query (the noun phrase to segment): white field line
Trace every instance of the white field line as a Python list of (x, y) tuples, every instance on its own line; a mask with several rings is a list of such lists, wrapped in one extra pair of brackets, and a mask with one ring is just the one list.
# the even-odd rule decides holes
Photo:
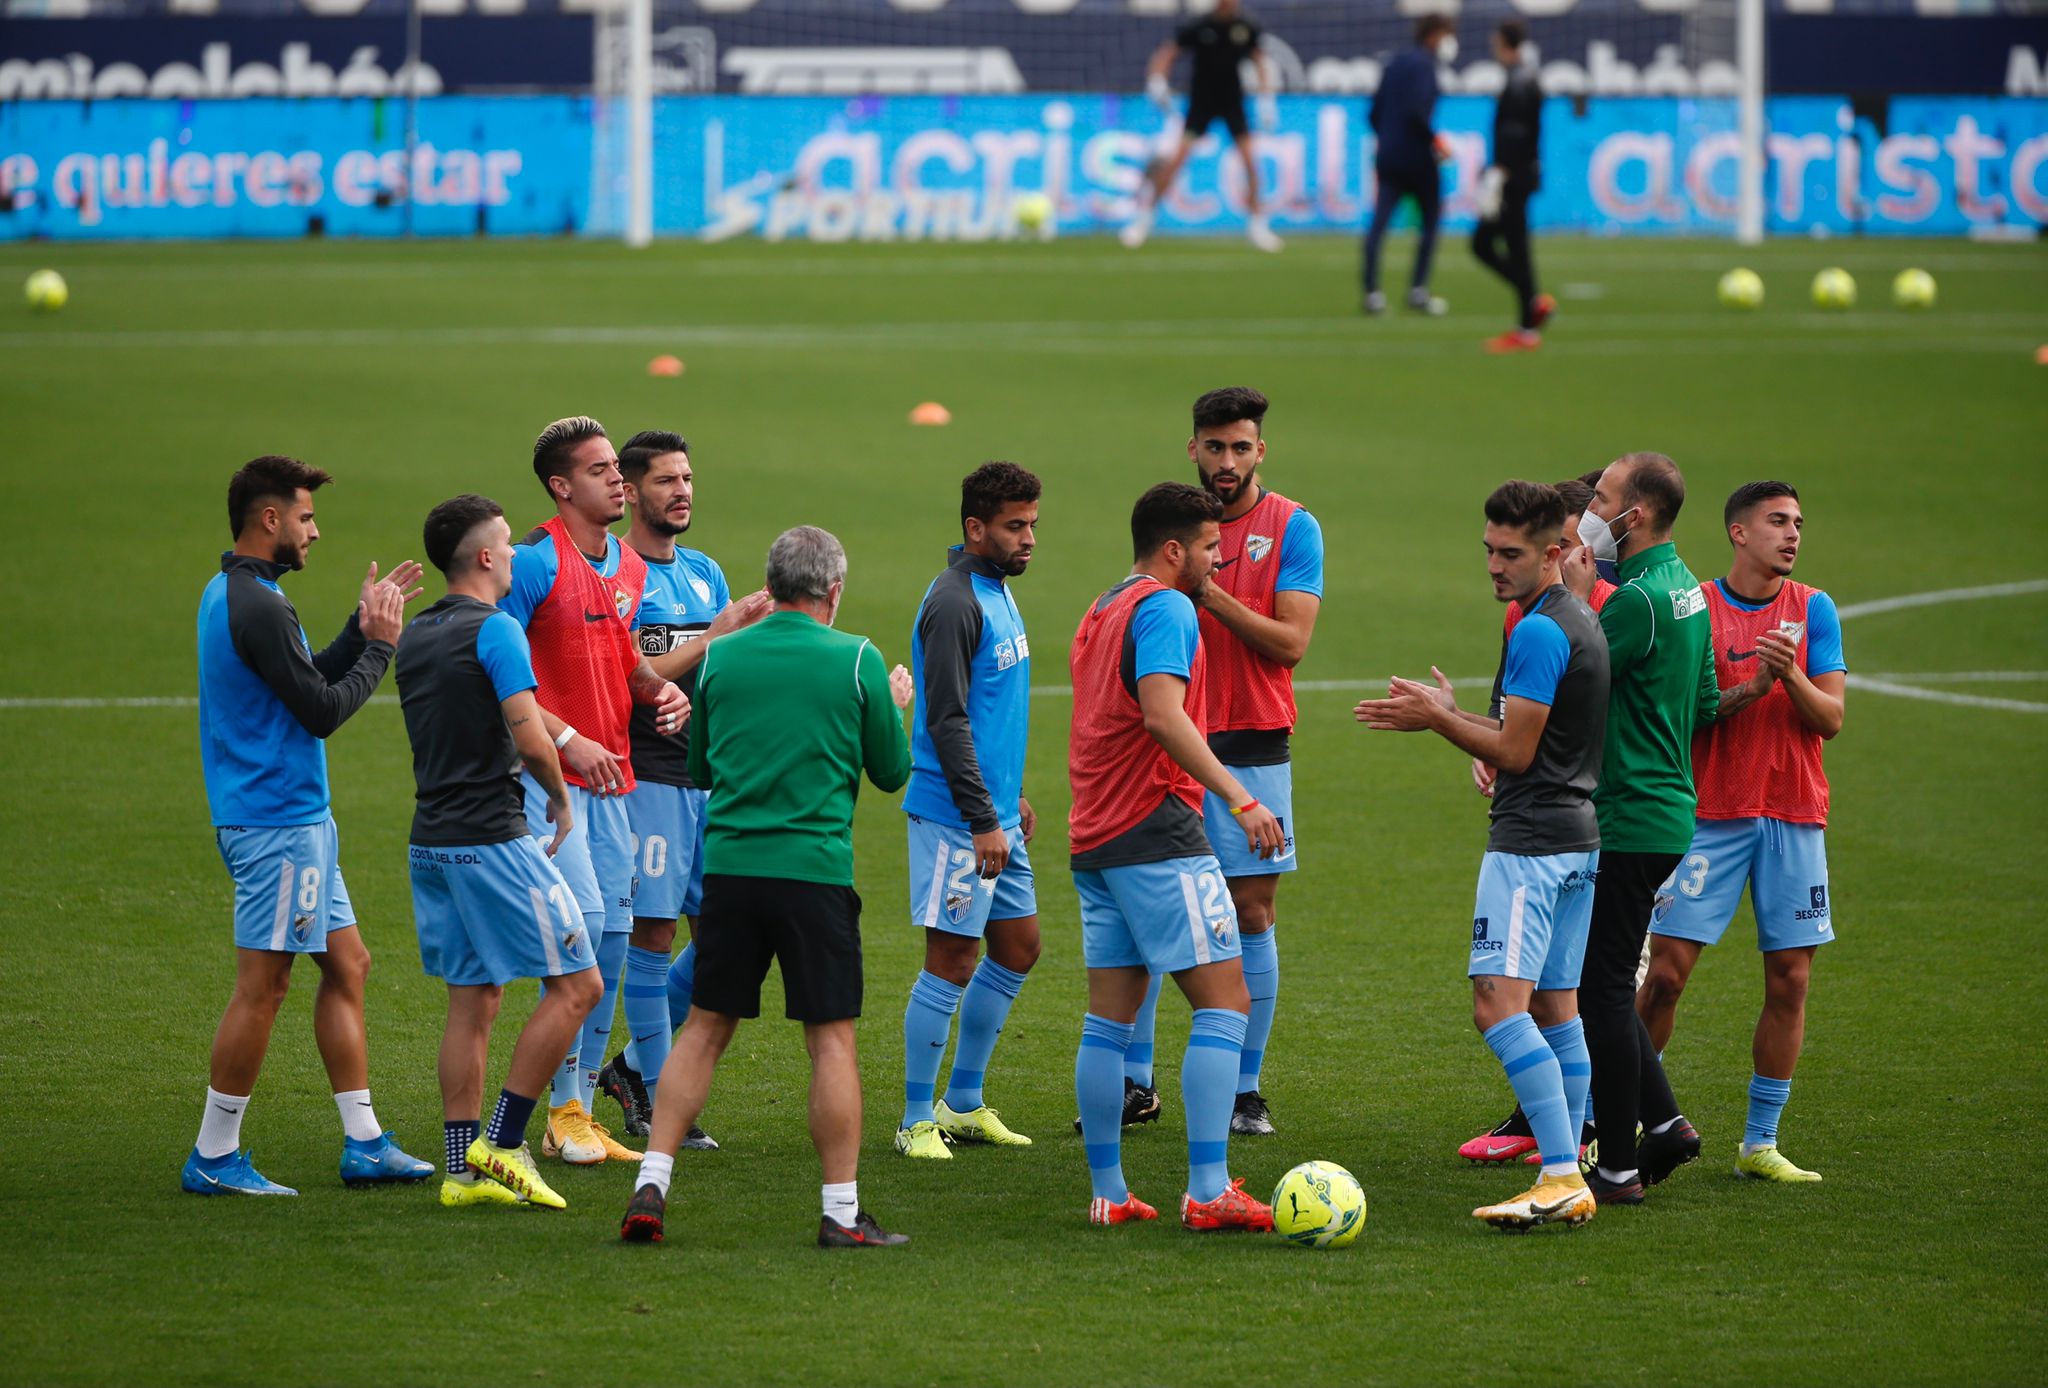
[[(1371, 355), (1430, 353), (1469, 355), (1476, 351), (1471, 325), (1438, 320), (1409, 324), (1389, 335), (1348, 317), (1238, 319), (1128, 319), (1109, 324), (1056, 320), (994, 322), (906, 321), (887, 323), (488, 325), (457, 327), (65, 329), (0, 331), (0, 350), (228, 350), (638, 346), (754, 348), (974, 349), (1078, 355), (1121, 354), (1133, 346), (1175, 355), (1264, 352)], [(1772, 326), (1813, 332), (1812, 337), (1782, 338), (1735, 331), (1725, 314), (1606, 314), (1578, 321), (1558, 342), (1575, 354), (1608, 355), (1656, 350), (1666, 355), (1845, 354), (1900, 352), (2000, 353), (2027, 350), (2048, 330), (2048, 314), (1989, 312), (1927, 320), (1806, 314), (1776, 318)], [(1657, 329), (1655, 337), (1608, 336), (1616, 329)]]
[[(1962, 706), (2035, 713), (2048, 712), (2048, 703), (1994, 698), (1917, 687), (1913, 684), (2017, 683), (2048, 682), (2048, 671), (1964, 671), (1960, 672), (1891, 672), (1848, 675), (1847, 684), (1867, 691)], [(1910, 608), (1973, 600), (2048, 592), (2048, 579), (1904, 595), (1841, 606), (1837, 614), (1843, 619)], [(196, 696), (137, 696), (133, 697), (0, 697), (0, 711), (142, 709), (183, 709), (197, 707)], [(1294, 689), (1306, 693), (1378, 691), (1391, 677), (1380, 676), (1351, 679), (1296, 680)], [(1032, 685), (1032, 697), (1068, 697), (1073, 692), (1069, 684)], [(1451, 677), (1454, 687), (1491, 683), (1491, 674)], [(367, 701), (376, 705), (396, 705), (397, 696), (382, 693)]]

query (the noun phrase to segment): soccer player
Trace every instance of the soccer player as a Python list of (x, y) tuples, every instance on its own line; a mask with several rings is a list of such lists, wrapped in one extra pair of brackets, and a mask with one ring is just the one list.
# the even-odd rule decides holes
[(1382, 243), (1401, 201), (1413, 198), (1420, 218), (1420, 230), (1407, 306), (1417, 312), (1439, 316), (1448, 310), (1446, 302), (1429, 291), (1429, 279), (1441, 212), (1440, 164), (1450, 156), (1447, 148), (1431, 125), (1438, 94), (1437, 66), (1453, 61), (1456, 51), (1455, 25), (1448, 16), (1437, 12), (1417, 20), (1415, 45), (1395, 56), (1387, 65), (1369, 108), (1369, 122), (1377, 138), (1375, 157), (1376, 199), (1366, 234), (1363, 259), (1364, 311), (1375, 316), (1384, 312), (1388, 302), (1379, 287)]
[(1501, 669), (1502, 716), (1462, 713), (1440, 672), (1436, 689), (1397, 677), (1386, 699), (1361, 701), (1354, 714), (1370, 728), (1400, 731), (1430, 730), (1499, 770), (1474, 912), (1470, 961), (1475, 1023), (1499, 1060), (1538, 1139), (1542, 1170), (1536, 1185), (1516, 1198), (1474, 1210), (1474, 1217), (1508, 1231), (1553, 1222), (1577, 1227), (1596, 1215), (1596, 1201), (1579, 1169), (1577, 1143), (1591, 1069), (1576, 996), (1601, 860), (1601, 834), (1591, 796), (1601, 776), (1609, 691), (1607, 644), (1593, 610), (1564, 589), (1559, 574), (1565, 506), (1553, 487), (1511, 480), (1486, 500), (1484, 543), (1496, 598), (1516, 603), (1526, 613), (1506, 642)]
[[(694, 925), (701, 900), (704, 793), (690, 782), (687, 763), (688, 725), (674, 738), (660, 732), (652, 706), (635, 704), (628, 724), (636, 785), (626, 798), (635, 862), (631, 937), (626, 950), (622, 991), (629, 1042), (598, 1074), (598, 1087), (621, 1105), (626, 1133), (646, 1137), (652, 1108), (650, 1076), (658, 1080), (674, 1032), (687, 1013), (694, 970)], [(688, 697), (695, 686), (695, 671), (711, 639), (755, 621), (768, 610), (766, 593), (757, 592), (732, 603), (725, 575), (712, 557), (676, 543), (694, 519), (694, 470), (685, 439), (670, 431), (643, 431), (628, 439), (618, 458), (631, 520), (625, 542), (647, 565), (636, 634), (641, 652), (658, 676), (675, 681)], [(672, 965), (669, 958), (679, 917), (688, 918), (692, 938)], [(694, 1127), (684, 1145), (714, 1151), (718, 1144)]]
[[(949, 1141), (1029, 1146), (985, 1101), (983, 1083), (1001, 1028), (1041, 949), (1029, 844), (1036, 818), (1022, 792), (1029, 723), (1030, 652), (1027, 632), (1004, 579), (1022, 575), (1033, 557), (1041, 487), (1038, 477), (1011, 462), (987, 462), (963, 479), (961, 501), (962, 544), (949, 549), (947, 567), (928, 587), (913, 627), (911, 672), (916, 694), (912, 717), (912, 768), (903, 803), (907, 817), (911, 921), (925, 930), (924, 967), (911, 988), (904, 1019), (905, 1107), (894, 1142), (897, 1151), (913, 1158), (950, 1159)], [(961, 1032), (946, 1090), (934, 1103), (937, 1073), (956, 1011)], [(977, 964), (978, 941), (988, 952)]]
[(1237, 781), (1275, 813), (1284, 846), (1267, 861), (1247, 853), (1227, 803), (1212, 792), (1203, 801), (1207, 837), (1228, 882), (1240, 925), (1243, 969), (1251, 1004), (1231, 1128), (1241, 1135), (1269, 1135), (1275, 1130), (1260, 1085), (1262, 1064), (1276, 1011), (1279, 982), (1275, 902), (1281, 874), (1297, 870), (1289, 737), (1297, 717), (1292, 671), (1308, 651), (1322, 599), (1324, 545), (1320, 525), (1304, 507), (1259, 483), (1267, 397), (1248, 386), (1210, 390), (1195, 402), (1188, 452), (1202, 487), (1223, 503), (1220, 556), (1213, 573), (1195, 593), (1208, 663), (1206, 722), (1209, 748)]
[[(523, 1136), (539, 1097), (603, 991), (593, 944), (570, 890), (550, 858), (574, 829), (573, 814), (557, 755), (542, 726), (526, 632), (496, 605), (510, 587), (513, 561), (510, 529), (497, 502), (471, 493), (440, 503), (425, 518), (424, 541), (429, 560), (447, 577), (448, 593), (411, 623), (394, 666), (418, 790), (408, 852), (415, 919), (424, 970), (447, 983), (448, 1010), (439, 1063), (447, 1156), (440, 1203), (449, 1207), (520, 1204), (559, 1209), (567, 1204), (538, 1174)], [(490, 1036), (507, 981), (531, 976), (551, 983), (519, 1037), (487, 1131), (481, 1124), (481, 1107)], [(521, 765), (542, 788), (554, 837), (545, 851), (529, 836), (519, 775)]]
[[(1690, 746), (1696, 727), (1717, 717), (1719, 702), (1706, 597), (1669, 538), (1685, 496), (1683, 477), (1671, 459), (1659, 453), (1627, 453), (1606, 467), (1578, 530), (1584, 543), (1564, 561), (1565, 583), (1582, 599), (1592, 591), (1598, 560), (1616, 560), (1620, 585), (1598, 614), (1609, 647), (1610, 697), (1602, 772), (1595, 798), (1602, 850), (1579, 1000), (1593, 1062), (1593, 1104), (1605, 1134), (1589, 1184), (1602, 1204), (1641, 1204), (1646, 1184), (1656, 1184), (1699, 1154), (1700, 1138), (1680, 1109), (1634, 1003), (1640, 960), (1656, 891), (1678, 865), (1693, 837), (1695, 802)], [(1643, 1136), (1631, 1145), (1640, 1118)]]
[(1256, 152), (1245, 110), (1241, 66), (1249, 57), (1259, 78), (1259, 125), (1269, 133), (1279, 126), (1270, 65), (1259, 45), (1260, 27), (1243, 13), (1239, 0), (1217, 0), (1211, 12), (1187, 24), (1154, 52), (1147, 66), (1147, 93), (1160, 110), (1171, 113), (1172, 100), (1168, 77), (1178, 52), (1187, 51), (1193, 56), (1189, 98), (1180, 138), (1172, 151), (1149, 167), (1138, 192), (1136, 212), (1119, 234), (1126, 248), (1142, 247), (1155, 219), (1157, 201), (1166, 195), (1200, 139), (1215, 121), (1222, 120), (1243, 164), (1248, 210), (1247, 238), (1262, 252), (1282, 251), (1285, 242), (1273, 232), (1261, 206)]
[[(1536, 1140), (1519, 1105), (1499, 1125), (1467, 1141), (1459, 1150), (1460, 1157), (1478, 1164), (1511, 1161), (1518, 1157), (1539, 1161)], [(1579, 477), (1553, 484), (1566, 508), (1561, 542), (1566, 556), (1579, 547), (1577, 525), (1593, 495), (1593, 486)], [(1497, 770), (1476, 757), (1471, 764), (1474, 783), (1481, 794), (1490, 798), (1494, 792)], [(1616, 586), (1597, 575), (1587, 603), (1597, 614)], [(1502, 650), (1524, 612), (1520, 603), (1510, 600), (1506, 604)], [(1505, 715), (1500, 673), (1496, 674), (1489, 706), (1490, 715), (1497, 721)], [(1580, 1146), (1585, 1149), (1591, 1142), (1592, 1126), (1590, 1112), (1581, 1130)]]
[(620, 1229), (625, 1242), (661, 1241), (677, 1146), (705, 1103), (714, 1070), (742, 1019), (760, 1016), (761, 987), (771, 963), (779, 963), (788, 1018), (801, 1023), (812, 1067), (808, 1117), (823, 1176), (818, 1245), (833, 1249), (906, 1244), (907, 1236), (884, 1231), (859, 1202), (857, 1180), (862, 1108), (854, 1024), (862, 1004), (863, 972), (851, 829), (861, 775), (885, 793), (905, 784), (912, 762), (901, 714), (912, 700), (911, 675), (901, 665), (888, 673), (872, 641), (832, 630), (845, 586), (846, 556), (837, 538), (813, 526), (785, 531), (769, 550), (765, 576), (775, 607), (766, 618), (713, 644), (698, 667), (698, 704), (689, 749), (691, 779), (708, 792), (704, 886), (692, 1007), (660, 1076), (648, 1152)]
[(1494, 117), (1491, 162), (1482, 176), (1479, 191), (1481, 215), (1473, 233), (1472, 248), (1476, 259), (1508, 283), (1516, 295), (1517, 327), (1488, 340), (1487, 351), (1495, 353), (1531, 351), (1541, 346), (1541, 328), (1555, 311), (1555, 299), (1538, 292), (1530, 249), (1528, 202), (1540, 186), (1540, 132), (1543, 95), (1534, 64), (1524, 61), (1526, 29), (1518, 20), (1502, 22), (1493, 33), (1493, 54), (1506, 75)]
[(1719, 720), (1695, 736), (1692, 752), (1698, 791), (1697, 823), (1689, 851), (1659, 893), (1651, 924), (1651, 967), (1637, 1001), (1653, 1043), (1661, 1053), (1674, 1028), (1677, 1003), (1703, 948), (1719, 941), (1748, 884), (1765, 975), (1765, 1002), (1754, 1033), (1748, 1116), (1735, 1167), (1738, 1175), (1779, 1182), (1820, 1181), (1820, 1174), (1797, 1167), (1777, 1149), (1778, 1127), (1803, 1039), (1808, 982), (1817, 947), (1833, 940), (1824, 834), (1830, 802), (1822, 746), (1843, 728), (1846, 674), (1838, 612), (1829, 594), (1790, 579), (1803, 542), (1803, 516), (1797, 493), (1789, 483), (1761, 480), (1736, 489), (1723, 513), (1734, 556), (1727, 576), (1706, 587), (1718, 681), (1723, 682)]
[[(688, 715), (688, 701), (674, 683), (655, 673), (639, 650), (635, 634), (648, 565), (607, 531), (624, 513), (624, 487), (617, 456), (601, 424), (589, 417), (569, 417), (550, 424), (535, 441), (532, 467), (556, 507), (556, 515), (515, 544), (511, 587), (499, 604), (528, 634), (544, 723), (560, 757), (576, 826), (552, 856), (578, 903), (597, 955), (605, 990), (554, 1079), (542, 1154), (580, 1165), (640, 1158), (590, 1118), (632, 925), (634, 872), (631, 830), (624, 798), (636, 785), (630, 758), (629, 719), (634, 703), (652, 705), (657, 736), (674, 736)], [(552, 842), (544, 787), (529, 773), (523, 779), (528, 827), (535, 838)]]
[(434, 1167), (402, 1152), (376, 1119), (367, 1080), (364, 986), (370, 963), (338, 865), (338, 834), (331, 814), (324, 741), (368, 700), (390, 663), (420, 567), (408, 560), (381, 579), (371, 563), (355, 610), (333, 642), (316, 654), (278, 580), (302, 567), (319, 535), (312, 496), (332, 475), (293, 458), (273, 455), (250, 460), (231, 479), (226, 500), (234, 544), (202, 595), (197, 626), (201, 760), (218, 849), (235, 884), (236, 975), (233, 993), (216, 1031), (201, 1129), (181, 1176), (182, 1189), (196, 1194), (295, 1195), (297, 1191), (263, 1177), (240, 1148), (240, 1128), (297, 955), (311, 955), (321, 974), (313, 1009), (314, 1033), (345, 1131), (340, 1176), (349, 1184), (426, 1179)]
[(1076, 1063), (1076, 1086), (1092, 1188), (1089, 1221), (1099, 1226), (1157, 1218), (1157, 1211), (1128, 1189), (1121, 1166), (1120, 1145), (1125, 1053), (1150, 974), (1171, 974), (1195, 1011), (1181, 1074), (1189, 1168), (1180, 1221), (1188, 1230), (1271, 1230), (1273, 1212), (1229, 1176), (1227, 1150), (1238, 1067), (1251, 1007), (1240, 959), (1236, 910), (1200, 817), (1204, 789), (1224, 799), (1252, 854), (1269, 861), (1282, 850), (1285, 832), (1275, 816), (1221, 764), (1205, 739), (1206, 663), (1193, 596), (1208, 579), (1220, 555), (1223, 504), (1214, 494), (1184, 483), (1162, 483), (1141, 496), (1131, 516), (1134, 562), (1130, 576), (1103, 594), (1086, 611), (1069, 652), (1074, 704), (1069, 749), (1071, 867), (1079, 896), (1089, 997)]

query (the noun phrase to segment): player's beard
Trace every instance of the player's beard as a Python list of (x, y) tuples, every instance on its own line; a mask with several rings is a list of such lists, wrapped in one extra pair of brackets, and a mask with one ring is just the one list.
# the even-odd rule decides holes
[(1229, 506), (1245, 496), (1251, 494), (1256, 485), (1256, 475), (1259, 464), (1254, 464), (1249, 468), (1235, 473), (1236, 487), (1227, 495), (1218, 489), (1212, 476), (1203, 472), (1198, 465), (1198, 481), (1203, 489)]
[(693, 508), (680, 524), (668, 519), (666, 515), (649, 515), (646, 522), (648, 528), (657, 534), (671, 539), (687, 532), (694, 517)]
[(998, 562), (997, 566), (1006, 577), (1016, 577), (1025, 572), (1029, 562), (1029, 555), (1021, 549), (1011, 553), (1008, 557)]
[(302, 571), (305, 565), (307, 547), (280, 539), (273, 552), (273, 562), (291, 571)]

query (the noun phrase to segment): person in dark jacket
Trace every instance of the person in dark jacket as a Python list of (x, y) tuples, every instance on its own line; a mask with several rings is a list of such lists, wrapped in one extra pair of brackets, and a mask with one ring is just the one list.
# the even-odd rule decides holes
[(1448, 306), (1429, 292), (1428, 282), (1440, 217), (1441, 193), (1438, 166), (1448, 155), (1431, 126), (1439, 90), (1436, 69), (1456, 54), (1455, 24), (1446, 14), (1425, 15), (1416, 25), (1416, 45), (1396, 56), (1387, 66), (1370, 107), (1368, 120), (1378, 140), (1375, 161), (1377, 196), (1364, 247), (1364, 311), (1375, 315), (1385, 311), (1386, 301), (1379, 288), (1381, 247), (1391, 219), (1403, 199), (1414, 199), (1421, 219), (1420, 235), (1407, 304), (1413, 310), (1440, 315)]
[(1496, 108), (1491, 159), (1479, 186), (1480, 220), (1473, 233), (1472, 248), (1476, 259), (1507, 282), (1514, 291), (1518, 315), (1517, 327), (1487, 341), (1490, 352), (1530, 351), (1540, 346), (1540, 329), (1556, 307), (1551, 296), (1537, 292), (1529, 239), (1528, 202), (1540, 186), (1540, 142), (1543, 95), (1534, 65), (1522, 60), (1527, 34), (1521, 22), (1507, 21), (1498, 26), (1493, 37), (1494, 55), (1506, 74)]

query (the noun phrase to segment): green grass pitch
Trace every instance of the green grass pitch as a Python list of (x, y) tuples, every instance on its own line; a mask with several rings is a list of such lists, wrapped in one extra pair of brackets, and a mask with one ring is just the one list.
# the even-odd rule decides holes
[[(0, 1380), (42, 1383), (1310, 1383), (2021, 1382), (2046, 1353), (2048, 1066), (2038, 1007), (2048, 735), (2048, 591), (1854, 614), (1879, 598), (2048, 579), (2048, 251), (1951, 243), (1544, 242), (1538, 264), (1564, 307), (1540, 355), (1487, 358), (1508, 295), (1445, 245), (1446, 319), (1359, 318), (1350, 242), (1304, 240), (1267, 259), (1227, 243), (838, 248), (550, 243), (1, 248), (0, 282), (55, 263), (73, 288), (61, 315), (0, 314), (0, 396), (9, 541), (0, 618), (0, 1090), (10, 1103), (0, 1197), (8, 1270)], [(1302, 869), (1281, 892), (1282, 1000), (1265, 1076), (1281, 1135), (1233, 1144), (1233, 1166), (1257, 1190), (1309, 1157), (1350, 1166), (1372, 1202), (1360, 1243), (1338, 1254), (1149, 1227), (1089, 1230), (1070, 1076), (1084, 989), (1074, 897), (1063, 864), (1065, 699), (1034, 699), (1031, 776), (1046, 951), (997, 1052), (989, 1094), (1035, 1147), (915, 1166), (893, 1156), (902, 1001), (917, 966), (898, 809), (870, 790), (857, 825), (867, 942), (865, 1203), (916, 1241), (902, 1253), (830, 1258), (810, 1245), (817, 1199), (797, 1030), (778, 1019), (743, 1027), (703, 1119), (726, 1150), (682, 1158), (665, 1248), (616, 1243), (630, 1177), (616, 1167), (560, 1174), (568, 1212), (441, 1211), (429, 1189), (345, 1192), (334, 1179), (339, 1127), (309, 1035), (310, 966), (287, 1004), (244, 1132), (264, 1171), (305, 1191), (297, 1201), (199, 1201), (176, 1190), (230, 973), (227, 881), (209, 836), (190, 706), (52, 706), (49, 701), (190, 698), (195, 601), (225, 545), (224, 481), (247, 456), (286, 450), (333, 469), (310, 569), (286, 585), (318, 641), (338, 624), (367, 563), (416, 556), (425, 509), (458, 490), (495, 494), (520, 522), (545, 514), (527, 454), (538, 427), (563, 413), (686, 431), (699, 475), (697, 543), (747, 587), (773, 534), (800, 521), (836, 530), (852, 557), (842, 624), (904, 658), (913, 608), (955, 534), (956, 479), (985, 457), (1018, 459), (1046, 479), (1039, 557), (1016, 588), (1049, 687), (1085, 602), (1125, 572), (1128, 505), (1152, 481), (1186, 476), (1187, 405), (1201, 389), (1246, 381), (1272, 395), (1266, 481), (1313, 508), (1329, 536), (1327, 603), (1307, 662), (1296, 756)], [(1348, 707), (1390, 673), (1490, 674), (1501, 620), (1481, 568), (1479, 502), (1503, 478), (1568, 476), (1636, 447), (1669, 451), (1690, 482), (1679, 545), (1703, 578), (1722, 573), (1719, 502), (1740, 481), (1781, 476), (1801, 488), (1810, 522), (1800, 577), (1837, 595), (1852, 669), (1938, 698), (1852, 688), (1847, 729), (1829, 751), (1837, 943), (1821, 953), (1784, 1143), (1825, 1185), (1767, 1189), (1733, 1179), (1760, 978), (1747, 911), (1697, 974), (1667, 1060), (1707, 1151), (1636, 1210), (1609, 1210), (1584, 1231), (1504, 1239), (1468, 1218), (1521, 1176), (1465, 1167), (1452, 1150), (1508, 1104), (1500, 1070), (1472, 1031), (1462, 962), (1485, 809), (1447, 745), (1360, 730)], [(372, 952), (371, 1077), (380, 1114), (415, 1153), (437, 1158), (439, 991), (418, 969), (403, 862), (412, 782), (397, 708), (367, 708), (330, 747), (346, 874)], [(1166, 1120), (1127, 1143), (1133, 1186), (1170, 1213), (1184, 1174), (1176, 1074), (1186, 1008), (1161, 1009)], [(1863, 306), (1843, 316), (1810, 309), (1806, 281), (1831, 262), (1858, 275)], [(1770, 286), (1756, 315), (1717, 309), (1717, 275), (1746, 261)], [(1890, 276), (1919, 263), (1941, 281), (1934, 313), (1892, 309)], [(911, 429), (905, 413), (927, 398), (953, 410), (950, 428)], [(495, 1085), (526, 995), (512, 993), (493, 1060)], [(688, 363), (680, 381), (646, 376), (661, 351)]]

